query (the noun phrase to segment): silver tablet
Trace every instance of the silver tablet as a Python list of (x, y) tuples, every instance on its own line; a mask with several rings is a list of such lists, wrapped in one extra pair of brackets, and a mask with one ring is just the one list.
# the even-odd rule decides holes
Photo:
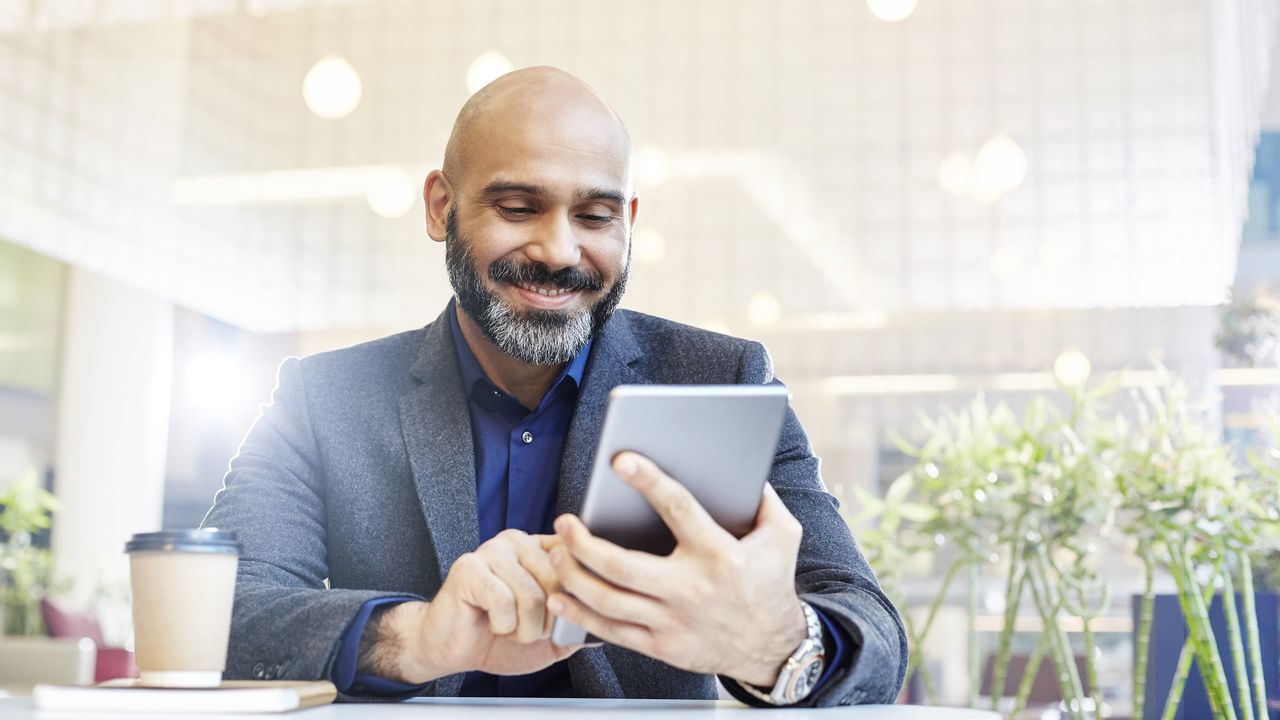
[[(790, 393), (780, 384), (768, 385), (623, 385), (612, 390), (581, 513), (582, 522), (597, 536), (627, 548), (666, 556), (676, 547), (674, 537), (642, 495), (616, 476), (610, 464), (617, 453), (627, 450), (642, 453), (686, 487), (719, 524), (739, 538), (753, 528), (787, 408)], [(593, 641), (577, 626), (557, 618), (552, 634), (554, 644), (570, 645)]]

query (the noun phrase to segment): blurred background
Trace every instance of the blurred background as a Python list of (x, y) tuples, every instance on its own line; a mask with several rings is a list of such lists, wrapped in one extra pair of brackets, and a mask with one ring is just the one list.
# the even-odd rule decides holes
[[(1236, 447), (1258, 446), (1280, 391), (1280, 84), (1275, 43), (1280, 2), (1268, 0), (656, 0), (627, 3), (539, 0), (0, 0), (0, 489), (32, 479), (60, 500), (51, 528), (33, 530), (33, 547), (51, 549), (51, 587), (72, 607), (96, 607), (109, 643), (128, 644), (121, 547), (130, 532), (199, 524), (283, 357), (329, 350), (431, 322), (449, 299), (442, 247), (425, 238), (420, 191), (426, 172), (439, 165), (453, 117), (471, 92), (514, 66), (557, 64), (593, 84), (623, 116), (635, 141), (640, 211), (633, 241), (633, 284), (623, 306), (766, 342), (819, 455), (827, 485), (857, 513), (856, 486), (878, 494), (912, 462), (892, 439), (920, 436), (920, 418), (983, 397), (1014, 406), (1123, 368), (1151, 374), (1157, 362), (1175, 371), (1210, 409), (1215, 431)], [(965, 702), (965, 634), (959, 626), (931, 635), (931, 662), (942, 701)], [(1099, 636), (1102, 653), (1126, 654), (1132, 626), (1126, 595)], [(911, 583), (937, 587), (927, 571)]]

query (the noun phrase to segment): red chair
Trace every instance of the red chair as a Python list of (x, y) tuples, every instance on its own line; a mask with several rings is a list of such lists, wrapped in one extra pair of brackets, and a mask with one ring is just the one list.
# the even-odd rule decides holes
[(104, 642), (99, 622), (91, 612), (76, 613), (61, 609), (47, 599), (41, 599), (41, 611), (47, 634), (51, 637), (60, 638), (89, 638), (97, 645), (95, 682), (99, 683), (108, 680), (120, 678), (133, 678), (138, 676), (133, 652), (121, 647), (108, 647)]

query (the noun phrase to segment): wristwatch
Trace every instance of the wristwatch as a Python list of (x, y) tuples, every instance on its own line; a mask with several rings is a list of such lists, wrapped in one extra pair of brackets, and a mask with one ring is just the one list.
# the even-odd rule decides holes
[(783, 665), (772, 689), (761, 688), (745, 683), (738, 683), (740, 687), (753, 697), (773, 705), (788, 705), (797, 703), (807, 697), (812, 691), (821, 677), (825, 666), (823, 628), (817, 614), (807, 602), (799, 601), (807, 623), (807, 636)]

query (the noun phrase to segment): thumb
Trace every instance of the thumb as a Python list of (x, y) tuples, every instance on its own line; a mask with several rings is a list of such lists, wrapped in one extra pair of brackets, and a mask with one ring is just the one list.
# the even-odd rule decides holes
[(754, 535), (758, 533), (769, 534), (781, 532), (792, 531), (798, 534), (801, 528), (800, 523), (790, 511), (770, 483), (765, 482), (761, 503), (756, 516), (755, 526), (750, 535)]

